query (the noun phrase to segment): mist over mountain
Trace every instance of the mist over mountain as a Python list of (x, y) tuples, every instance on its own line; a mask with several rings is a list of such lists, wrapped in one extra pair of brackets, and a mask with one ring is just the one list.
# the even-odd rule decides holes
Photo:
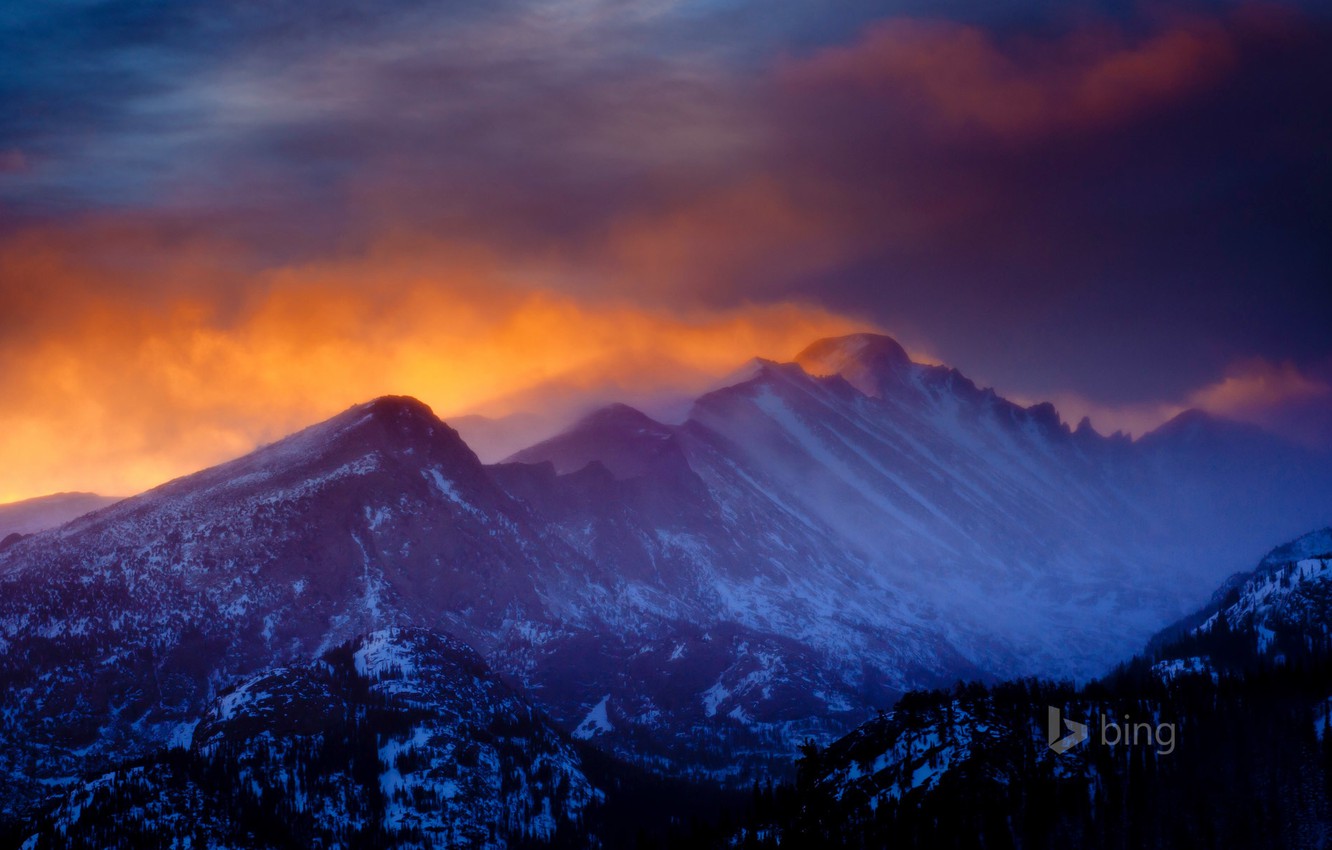
[[(21, 821), (60, 802), (81, 777), (173, 746), (198, 751), (200, 723), (240, 684), (288, 667), (320, 680), (317, 658), (385, 629), (446, 636), (478, 653), (497, 678), (541, 715), (534, 723), (660, 774), (736, 783), (786, 772), (798, 743), (832, 740), (913, 689), (1028, 675), (1087, 677), (1100, 674), (1206, 598), (1216, 585), (1271, 544), (1329, 520), (1332, 461), (1250, 427), (1191, 412), (1137, 441), (1066, 425), (1051, 405), (1017, 406), (947, 367), (916, 364), (886, 336), (859, 335), (816, 342), (791, 363), (760, 361), (697, 399), (682, 424), (666, 424), (623, 404), (596, 410), (565, 431), (489, 467), (422, 403), (403, 397), (380, 398), (251, 453), (0, 549), (0, 780), (6, 818)], [(381, 753), (366, 769), (382, 777), (396, 768)], [(469, 727), (457, 740), (484, 743), (485, 735)], [(239, 811), (222, 807), (219, 830)]]
[(796, 780), (759, 794), (747, 822), (723, 840), (695, 845), (765, 847), (957, 846), (1219, 848), (1325, 847), (1332, 822), (1332, 700), (1332, 528), (1323, 528), (1270, 550), (1254, 570), (1233, 576), (1218, 588), (1209, 604), (1159, 633), (1141, 653), (1085, 687), (1030, 679), (911, 693), (895, 706), (827, 747), (804, 746)]
[(92, 493), (73, 492), (54, 494), (0, 505), (0, 542), (14, 534), (29, 534), (55, 527), (90, 512), (115, 503), (119, 498), (102, 496)]

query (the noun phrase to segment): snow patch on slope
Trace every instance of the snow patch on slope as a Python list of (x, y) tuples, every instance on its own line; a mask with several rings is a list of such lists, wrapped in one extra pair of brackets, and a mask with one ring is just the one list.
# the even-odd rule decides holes
[(608, 716), (608, 704), (610, 697), (609, 693), (599, 701), (587, 714), (572, 734), (575, 738), (582, 740), (588, 740), (598, 735), (614, 731), (614, 727), (610, 722)]

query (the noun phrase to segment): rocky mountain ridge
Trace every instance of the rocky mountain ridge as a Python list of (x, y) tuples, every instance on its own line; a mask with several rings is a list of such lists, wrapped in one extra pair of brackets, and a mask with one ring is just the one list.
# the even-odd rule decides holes
[[(1199, 419), (1186, 431), (1136, 443), (1065, 426), (1051, 407), (1014, 405), (946, 368), (913, 364), (880, 338), (822, 343), (799, 364), (757, 363), (733, 385), (706, 394), (683, 425), (664, 425), (623, 406), (608, 408), (506, 463), (487, 467), (426, 406), (405, 397), (376, 400), (238, 459), (17, 542), (0, 551), (0, 684), (0, 771), (10, 815), (26, 810), (56, 787), (168, 746), (234, 683), (306, 663), (363, 634), (399, 627), (457, 636), (564, 731), (657, 772), (737, 783), (784, 769), (802, 740), (830, 740), (914, 688), (1024, 674), (1083, 675), (1103, 668), (1180, 612), (1230, 568), (1211, 553), (1244, 549), (1250, 537), (1325, 512), (1315, 496), (1326, 482), (1319, 458)], [(1229, 521), (1247, 508), (1252, 528)]]

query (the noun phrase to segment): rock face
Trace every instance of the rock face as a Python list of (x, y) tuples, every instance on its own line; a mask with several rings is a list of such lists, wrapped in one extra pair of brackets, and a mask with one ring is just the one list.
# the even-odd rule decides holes
[(1049, 405), (1020, 408), (943, 367), (915, 365), (886, 337), (859, 337), (811, 345), (801, 365), (760, 362), (736, 383), (700, 398), (685, 424), (668, 426), (616, 405), (500, 465), (484, 466), (452, 430), (412, 398), (379, 398), (254, 453), (0, 548), (0, 794), (11, 814), (34, 804), (52, 787), (174, 742), (236, 682), (303, 665), (368, 632), (404, 627), (457, 636), (566, 731), (660, 772), (739, 781), (787, 765), (797, 742), (844, 732), (910, 688), (1021, 674), (1084, 675), (1100, 671), (1199, 601), (1262, 540), (1325, 522), (1332, 479), (1326, 460), (1241, 428), (1197, 417), (1139, 442), (1067, 428)]

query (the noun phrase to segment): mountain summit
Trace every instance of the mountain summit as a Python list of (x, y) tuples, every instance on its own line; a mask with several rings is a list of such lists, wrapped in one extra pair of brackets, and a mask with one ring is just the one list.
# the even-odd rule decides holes
[(859, 335), (814, 343), (795, 364), (764, 361), (696, 400), (686, 422), (669, 426), (621, 404), (593, 412), (565, 433), (488, 467), (421, 402), (401, 397), (376, 398), (264, 448), (0, 548), (0, 709), (7, 747), (0, 749), (0, 796), (12, 814), (37, 803), (53, 784), (171, 745), (191, 745), (197, 722), (234, 684), (305, 664), (369, 633), (398, 628), (448, 634), (471, 647), (563, 730), (660, 772), (741, 782), (784, 767), (798, 743), (842, 733), (910, 689), (1030, 673), (1079, 677), (1099, 673), (1191, 607), (1268, 541), (1325, 523), (1332, 473), (1325, 460), (1246, 429), (1208, 428), (1209, 439), (1118, 440), (1067, 428), (1050, 405), (1021, 408), (946, 367), (915, 364), (887, 337)]
[(563, 434), (519, 452), (509, 458), (509, 462), (531, 462), (550, 461), (559, 473), (575, 472), (592, 462), (597, 462), (606, 467), (615, 477), (627, 478), (643, 475), (662, 456), (677, 449), (672, 430), (636, 409), (624, 404), (614, 404), (592, 412), (579, 421)]
[(821, 339), (811, 344), (796, 355), (795, 362), (812, 375), (839, 375), (867, 396), (882, 396), (886, 386), (903, 376), (912, 363), (906, 351), (890, 336), (868, 333), (859, 333), (845, 336)]

